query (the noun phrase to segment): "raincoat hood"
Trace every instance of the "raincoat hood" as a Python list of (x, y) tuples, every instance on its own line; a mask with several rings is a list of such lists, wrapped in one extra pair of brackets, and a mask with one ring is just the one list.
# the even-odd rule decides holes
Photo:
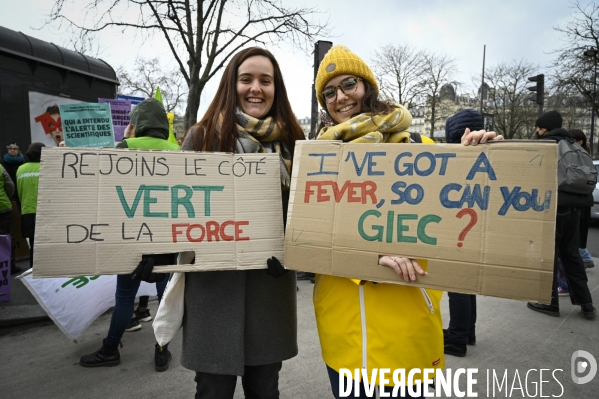
[(131, 121), (135, 128), (135, 137), (141, 137), (148, 136), (168, 140), (169, 134), (169, 126), (166, 112), (163, 106), (157, 99), (149, 98), (138, 104), (129, 114)]

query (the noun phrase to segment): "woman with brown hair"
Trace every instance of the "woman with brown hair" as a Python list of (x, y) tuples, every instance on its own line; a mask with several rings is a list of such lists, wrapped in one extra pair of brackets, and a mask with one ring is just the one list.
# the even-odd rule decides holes
[[(285, 272), (276, 259), (269, 261), (269, 270), (221, 271), (187, 273), (185, 277), (185, 305), (183, 327), (183, 345), (181, 362), (183, 366), (196, 372), (196, 398), (233, 398), (237, 376), (241, 376), (246, 398), (278, 398), (278, 375), (283, 361), (297, 355), (296, 284), (295, 272)], [(255, 47), (242, 50), (233, 57), (226, 68), (214, 98), (203, 118), (188, 131), (181, 150), (245, 153), (277, 152), (281, 155), (281, 185), (283, 192), (283, 209), (285, 218), (289, 193), (290, 173), (295, 140), (304, 139), (304, 135), (291, 109), (279, 65), (273, 55), (266, 50)]]

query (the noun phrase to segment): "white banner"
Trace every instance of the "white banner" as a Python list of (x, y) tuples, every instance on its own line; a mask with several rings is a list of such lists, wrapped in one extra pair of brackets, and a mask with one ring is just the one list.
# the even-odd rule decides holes
[[(22, 281), (48, 315), (60, 329), (60, 330), (76, 343), (78, 338), (92, 322), (102, 314), (115, 305), (116, 275), (96, 276), (83, 276), (72, 278), (54, 278), (34, 279), (31, 273), (27, 271), (23, 275)], [(142, 282), (136, 296), (156, 296), (156, 285)]]

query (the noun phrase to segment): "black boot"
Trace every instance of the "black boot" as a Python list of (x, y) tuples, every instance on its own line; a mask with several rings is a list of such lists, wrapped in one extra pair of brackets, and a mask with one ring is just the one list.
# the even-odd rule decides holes
[(587, 304), (589, 305), (581, 305), (581, 312), (584, 318), (591, 319), (595, 318), (597, 312), (595, 308), (592, 304)]
[(560, 315), (559, 309), (559, 305), (547, 305), (529, 302), (528, 301), (527, 306), (527, 307), (532, 310), (542, 313), (555, 317), (559, 317)]
[(452, 356), (462, 357), (466, 356), (467, 352), (467, 348), (466, 344), (459, 343), (454, 341), (450, 339), (445, 330), (444, 331), (444, 353), (448, 355), (454, 355)]
[(167, 370), (169, 366), (172, 356), (168, 348), (168, 344), (162, 347), (158, 343), (155, 346), (155, 371), (162, 372)]
[(104, 338), (102, 347), (97, 351), (91, 354), (85, 355), (81, 357), (79, 364), (84, 367), (92, 367), (111, 366), (115, 366), (120, 364), (120, 354), (118, 349), (118, 345), (112, 346), (106, 345)]

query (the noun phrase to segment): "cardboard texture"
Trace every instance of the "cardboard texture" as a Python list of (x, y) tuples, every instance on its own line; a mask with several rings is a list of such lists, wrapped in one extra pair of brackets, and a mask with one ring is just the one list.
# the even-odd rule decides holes
[(166, 272), (178, 271), (233, 270), (266, 268), (266, 260), (273, 255), (283, 260), (283, 231), (280, 174), (280, 156), (276, 154), (237, 154), (105, 149), (44, 148), (42, 152), (36, 223), (34, 277), (59, 277), (108, 274), (124, 274), (132, 272), (144, 254), (169, 253), (190, 251), (195, 252), (195, 265), (160, 266), (155, 269)]
[[(546, 303), (550, 301), (553, 269), (557, 178), (557, 146), (553, 143), (500, 142), (472, 147), (447, 144), (430, 145), (358, 144), (335, 142), (300, 142), (296, 145), (285, 244), (285, 268), (388, 283), (406, 284), (449, 291), (485, 295)], [(418, 259), (428, 273), (413, 283), (404, 283), (391, 268), (377, 265), (379, 255), (403, 256)]]

